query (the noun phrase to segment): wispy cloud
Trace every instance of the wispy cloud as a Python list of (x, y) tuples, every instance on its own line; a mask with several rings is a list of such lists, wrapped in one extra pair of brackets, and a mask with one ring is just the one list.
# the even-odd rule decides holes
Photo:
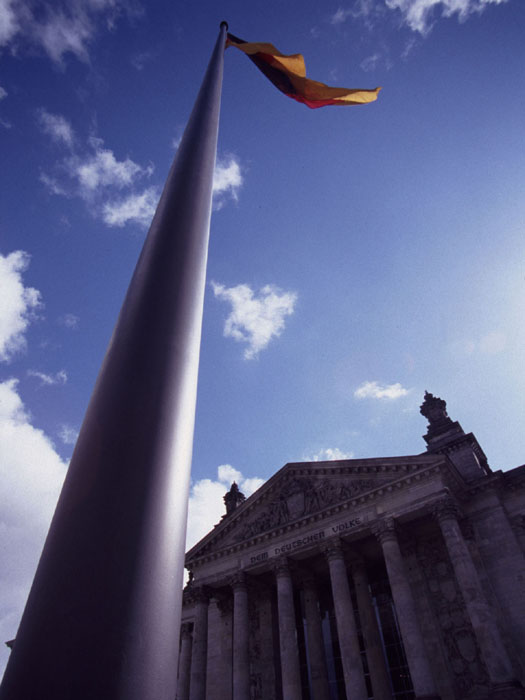
[(367, 57), (360, 63), (360, 67), (361, 67), (363, 71), (368, 72), (373, 71), (377, 66), (381, 58), (381, 54), (377, 52)]
[(158, 202), (159, 197), (159, 193), (156, 187), (149, 187), (141, 193), (132, 194), (122, 199), (104, 203), (102, 213), (102, 217), (105, 223), (111, 226), (121, 227), (130, 222), (138, 223), (140, 225), (146, 227), (150, 224)]
[(332, 25), (338, 25), (344, 23), (348, 17), (352, 16), (354, 10), (347, 8), (347, 9), (339, 7), (335, 13), (330, 16), (329, 20)]
[(54, 374), (53, 375), (44, 373), (36, 370), (27, 370), (27, 376), (37, 378), (40, 382), (40, 386), (50, 386), (60, 384), (64, 384), (67, 382), (68, 378), (67, 372), (65, 370), (61, 370)]
[(409, 390), (403, 387), (400, 383), (396, 383), (388, 385), (381, 385), (376, 381), (364, 381), (354, 392), (354, 397), (358, 399), (364, 399), (368, 398), (390, 400), (394, 400), (406, 396), (409, 392)]
[(211, 284), (216, 297), (231, 304), (232, 310), (226, 320), (224, 328), (224, 337), (230, 337), (239, 342), (248, 343), (243, 356), (247, 359), (254, 359), (260, 351), (266, 348), (272, 338), (280, 336), (285, 326), (285, 317), (293, 313), (297, 297), (296, 293), (283, 291), (272, 285), (265, 285), (257, 294), (247, 283), (228, 288), (223, 285), (212, 282)]
[(30, 323), (35, 317), (36, 311), (43, 306), (39, 290), (24, 286), (22, 277), (30, 262), (30, 257), (26, 252), (18, 250), (6, 256), (0, 255), (0, 299), (2, 300), (0, 318), (0, 361), (7, 362), (17, 353), (26, 349), (26, 332)]
[(77, 315), (71, 313), (67, 313), (62, 315), (57, 319), (57, 323), (68, 328), (73, 329), (77, 328), (79, 323), (80, 319)]
[[(0, 491), (0, 585), (2, 592), (0, 603), (0, 639), (5, 640), (14, 638), (52, 515), (54, 511), (67, 466), (58, 455), (51, 440), (44, 432), (33, 425), (20, 397), (15, 378), (0, 383), (0, 480), (2, 484)], [(7, 651), (2, 643), (0, 651), (0, 669), (6, 659)]]
[(385, 0), (386, 7), (392, 10), (398, 10), (401, 14), (402, 20), (411, 30), (424, 35), (429, 32), (436, 18), (440, 16), (446, 18), (456, 15), (460, 21), (464, 21), (474, 13), (481, 13), (490, 5), (504, 4), (508, 0)]
[(473, 338), (469, 337), (456, 340), (449, 344), (449, 350), (453, 356), (460, 359), (467, 358), (479, 353), (486, 355), (494, 355), (499, 354), (507, 349), (507, 335), (502, 330), (497, 329), (488, 332), (481, 336)]
[(195, 482), (191, 488), (189, 501), (186, 549), (190, 548), (209, 532), (221, 519), (226, 512), (223, 497), (230, 488), (231, 484), (235, 481), (244, 495), (248, 497), (265, 483), (263, 479), (257, 477), (245, 478), (242, 473), (230, 465), (226, 464), (217, 467), (217, 479), (202, 479)]
[(355, 456), (353, 452), (345, 452), (337, 448), (324, 448), (312, 455), (305, 455), (303, 459), (306, 461), (314, 462), (323, 461), (344, 460), (351, 459)]
[(1, 86), (0, 87), (0, 100), (1, 100), (7, 97), (8, 94), (6, 90)]
[(71, 125), (66, 118), (61, 115), (52, 114), (43, 108), (37, 109), (37, 120), (42, 131), (48, 135), (57, 143), (63, 144), (70, 148), (73, 148), (74, 138), (74, 133)]
[(34, 50), (35, 46), (43, 50), (54, 63), (62, 65), (65, 54), (71, 54), (81, 61), (87, 62), (89, 58), (89, 48), (99, 31), (111, 30), (121, 15), (137, 15), (139, 5), (128, 0), (55, 0), (51, 3), (40, 0), (27, 0), (23, 2), (15, 0), (0, 0), (0, 46), (19, 49), (20, 45), (28, 45)]
[(240, 162), (235, 156), (231, 155), (218, 159), (214, 170), (213, 183), (214, 209), (220, 209), (224, 206), (225, 200), (229, 195), (236, 202), (238, 199), (238, 193), (243, 183), (243, 179)]
[(344, 24), (349, 18), (354, 19), (361, 19), (370, 29), (372, 25), (372, 19), (374, 16), (382, 13), (383, 9), (382, 5), (376, 0), (356, 0), (351, 7), (339, 7), (335, 13), (329, 17), (328, 21), (331, 25), (336, 26)]
[(72, 427), (66, 424), (62, 424), (58, 432), (58, 436), (63, 443), (67, 445), (73, 445), (76, 443), (79, 433), (79, 431)]

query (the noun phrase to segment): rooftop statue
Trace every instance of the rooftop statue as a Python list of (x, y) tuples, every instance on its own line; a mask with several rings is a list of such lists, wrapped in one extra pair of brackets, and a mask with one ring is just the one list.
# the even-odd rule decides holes
[(223, 498), (226, 508), (226, 516), (230, 515), (241, 503), (245, 501), (245, 495), (240, 491), (238, 486), (234, 480), (230, 489)]

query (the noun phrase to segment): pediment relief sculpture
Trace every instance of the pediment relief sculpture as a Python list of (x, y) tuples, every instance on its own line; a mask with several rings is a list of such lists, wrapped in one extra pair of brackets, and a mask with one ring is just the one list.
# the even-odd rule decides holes
[(264, 532), (284, 525), (305, 516), (321, 511), (330, 506), (344, 502), (357, 495), (377, 488), (392, 480), (375, 478), (338, 480), (331, 478), (326, 478), (321, 480), (311, 479), (307, 477), (295, 477), (284, 484), (279, 494), (259, 512), (247, 522), (241, 522), (232, 537), (232, 542), (237, 542), (254, 537)]

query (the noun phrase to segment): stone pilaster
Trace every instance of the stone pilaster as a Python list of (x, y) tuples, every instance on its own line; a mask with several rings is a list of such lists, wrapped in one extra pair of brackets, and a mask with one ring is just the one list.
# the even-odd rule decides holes
[(388, 577), (404, 647), (415, 693), (417, 700), (435, 700), (439, 699), (428, 659), (412, 593), (406, 574), (404, 563), (400, 550), (393, 518), (387, 518), (378, 522), (372, 527), (372, 531), (378, 539), (383, 551)]
[(206, 696), (207, 646), (208, 626), (208, 610), (209, 596), (208, 591), (204, 588), (199, 588), (192, 591), (192, 596), (194, 600), (194, 616), (193, 643), (191, 661), (190, 688), (190, 692), (189, 696), (190, 700), (205, 700)]
[(359, 559), (352, 562), (351, 567), (351, 574), (353, 579), (359, 615), (368, 663), (374, 700), (392, 700), (391, 682), (386, 663), (378, 625), (370, 591), (366, 568), (363, 560)]
[(368, 696), (361, 658), (355, 619), (344, 557), (340, 541), (334, 538), (324, 549), (328, 561), (339, 642), (341, 653), (344, 678), (347, 697), (353, 700), (367, 700)]
[(183, 623), (181, 626), (181, 644), (179, 656), (179, 665), (176, 700), (189, 700), (190, 675), (192, 647), (191, 623)]
[(303, 594), (306, 624), (306, 637), (310, 669), (311, 693), (315, 700), (330, 700), (327, 668), (325, 656), (318, 596), (314, 578), (307, 575), (303, 580)]
[(239, 572), (231, 581), (233, 593), (233, 700), (245, 700), (250, 697), (249, 639), (248, 592), (244, 572)]
[(518, 695), (519, 685), (515, 679), (511, 663), (501, 637), (495, 617), (483, 591), (476, 568), (473, 562), (467, 545), (463, 537), (458, 520), (458, 506), (450, 496), (434, 503), (433, 512), (439, 524), (476, 638), (493, 687), (492, 697), (510, 698), (525, 697), (525, 691)]
[(286, 558), (278, 559), (275, 569), (277, 592), (279, 623), (279, 632), (282, 680), (283, 700), (302, 700), (302, 694), (299, 659), (294, 604), (292, 577)]

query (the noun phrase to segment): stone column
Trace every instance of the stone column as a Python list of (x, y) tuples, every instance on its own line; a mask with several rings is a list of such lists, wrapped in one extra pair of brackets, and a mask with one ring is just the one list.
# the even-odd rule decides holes
[(463, 537), (458, 520), (458, 508), (452, 498), (448, 497), (439, 501), (434, 505), (433, 512), (439, 524), (476, 638), (493, 687), (492, 697), (504, 698), (525, 697), (525, 693), (519, 693), (513, 669), (500, 634), (496, 620), (483, 591), (476, 568), (473, 562), (467, 545)]
[(276, 575), (279, 624), (280, 656), (281, 660), (283, 700), (302, 700), (302, 694), (299, 659), (292, 580), (286, 557), (278, 561), (275, 571)]
[(381, 544), (402, 639), (415, 693), (417, 700), (439, 700), (428, 659), (412, 593), (407, 577), (395, 530), (393, 518), (387, 518), (373, 525), (372, 530)]
[(368, 696), (363, 670), (355, 620), (346, 567), (342, 547), (339, 540), (335, 539), (324, 548), (328, 560), (333, 598), (346, 692), (347, 697), (351, 700), (367, 700)]
[(351, 572), (356, 593), (357, 603), (363, 638), (364, 640), (374, 700), (392, 700), (392, 687), (386, 663), (379, 629), (370, 591), (366, 568), (363, 560), (359, 559), (352, 562), (351, 567)]
[(183, 623), (181, 626), (181, 645), (179, 657), (179, 667), (176, 700), (189, 700), (190, 673), (192, 650), (192, 646), (191, 623)]
[(233, 578), (231, 583), (234, 597), (233, 610), (233, 700), (247, 700), (250, 696), (249, 642), (249, 627), (248, 594), (245, 574), (240, 572)]
[(194, 602), (194, 617), (193, 640), (190, 681), (190, 692), (189, 696), (190, 700), (205, 700), (206, 696), (206, 677), (207, 655), (208, 615), (208, 592), (203, 588), (195, 590), (193, 594)]
[(318, 597), (315, 580), (310, 574), (303, 579), (303, 590), (306, 626), (306, 636), (310, 674), (312, 697), (316, 700), (330, 700), (327, 668), (324, 647)]

